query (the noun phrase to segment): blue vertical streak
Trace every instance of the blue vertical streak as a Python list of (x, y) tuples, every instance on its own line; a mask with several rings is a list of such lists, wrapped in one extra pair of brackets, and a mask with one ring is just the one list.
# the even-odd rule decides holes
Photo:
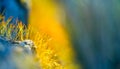
[(119, 25), (120, 27), (120, 21), (119, 16), (120, 18), (120, 13), (118, 13), (120, 10), (118, 7), (120, 3), (120, 1), (118, 0), (62, 0), (62, 2), (65, 7), (66, 12), (67, 16), (69, 19), (69, 23), (66, 24), (69, 26), (69, 32), (70, 32), (74, 47), (75, 48), (78, 55), (78, 58), (83, 66), (84, 69), (119, 69), (120, 59), (120, 55), (118, 54), (120, 49), (120, 30)]

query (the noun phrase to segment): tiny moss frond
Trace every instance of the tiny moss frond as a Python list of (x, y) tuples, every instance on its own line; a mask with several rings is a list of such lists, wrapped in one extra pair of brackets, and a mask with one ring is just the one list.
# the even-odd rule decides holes
[(14, 41), (20, 40), (20, 41), (28, 39), (33, 40), (36, 46), (36, 58), (35, 58), (42, 68), (43, 69), (57, 69), (55, 68), (61, 69), (62, 67), (63, 66), (59, 63), (62, 62), (56, 57), (58, 57), (57, 54), (56, 54), (54, 49), (49, 46), (49, 42), (51, 39), (51, 37), (45, 33), (41, 32), (38, 32), (33, 29), (31, 25), (28, 26), (30, 27), (25, 27), (25, 26), (22, 22), (18, 21), (16, 21), (16, 25), (15, 25), (9, 22), (13, 19), (11, 18), (10, 18), (6, 21), (5, 22), (4, 17), (0, 16), (0, 21), (1, 19), (0, 24), (0, 36), (6, 37), (8, 39)]
[[(58, 51), (52, 43), (54, 43), (55, 45), (55, 43), (52, 38), (52, 37), (47, 34), (43, 32), (39, 32), (34, 29), (30, 23), (28, 27), (26, 27), (21, 21), (17, 21), (16, 19), (16, 24), (13, 24), (9, 22), (13, 19), (12, 18), (11, 16), (7, 21), (5, 21), (3, 16), (0, 15), (0, 36), (6, 37), (8, 40), (17, 41), (27, 40), (29, 39), (33, 41), (36, 47), (35, 48), (35, 52), (36, 52), (35, 56), (34, 60), (35, 58), (35, 62), (38, 62), (40, 67), (43, 69), (74, 69), (70, 67), (75, 67), (77, 66), (73, 63), (72, 63), (71, 59), (70, 61), (69, 59), (70, 63), (68, 63), (60, 58), (63, 56), (67, 56), (65, 55), (63, 55), (64, 52), (60, 52), (61, 49)], [(71, 48), (68, 47), (64, 47), (68, 50)], [(62, 56), (57, 54), (59, 53), (57, 52), (61, 53), (62, 55)], [(79, 68), (74, 68), (77, 69)], [(60, 46), (59, 44), (58, 46)], [(67, 55), (67, 52), (66, 53)]]

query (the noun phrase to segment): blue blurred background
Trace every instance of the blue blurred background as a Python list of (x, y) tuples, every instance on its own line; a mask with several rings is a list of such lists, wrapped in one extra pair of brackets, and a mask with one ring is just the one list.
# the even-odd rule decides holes
[(64, 5), (64, 8), (67, 15), (66, 16), (66, 27), (67, 27), (71, 37), (71, 41), (73, 42), (73, 47), (76, 51), (77, 55), (77, 58), (82, 65), (83, 67), (83, 69), (120, 69), (120, 18), (120, 1), (118, 0), (61, 0), (61, 4)]
[(11, 23), (16, 23), (16, 20), (22, 21), (26, 26), (28, 23), (28, 13), (29, 15), (27, 5), (24, 1), (22, 4), (22, 0), (0, 0), (0, 13), (5, 16), (5, 20), (7, 20), (9, 17), (13, 17), (13, 21), (12, 19)]

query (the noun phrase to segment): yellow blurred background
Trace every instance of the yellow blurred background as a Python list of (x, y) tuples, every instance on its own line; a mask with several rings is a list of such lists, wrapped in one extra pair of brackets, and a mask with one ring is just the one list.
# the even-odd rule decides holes
[[(30, 16), (29, 21), (31, 26), (32, 24), (32, 27), (36, 30), (40, 32), (42, 31), (52, 37), (52, 41), (50, 42), (50, 46), (55, 48), (55, 50), (60, 59), (64, 62), (63, 65), (64, 65), (62, 69), (74, 69), (79, 69), (77, 64), (74, 61), (74, 57), (75, 55), (70, 43), (68, 35), (64, 27), (61, 22), (62, 22), (59, 16), (62, 16), (60, 15), (61, 13), (61, 8), (52, 0), (32, 0), (32, 2), (30, 12)], [(61, 69), (61, 68), (58, 67), (57, 69)]]

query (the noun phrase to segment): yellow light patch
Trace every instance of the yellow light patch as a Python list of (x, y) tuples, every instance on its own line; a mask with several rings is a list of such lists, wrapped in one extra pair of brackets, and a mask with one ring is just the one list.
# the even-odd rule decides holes
[[(32, 26), (35, 30), (42, 31), (43, 31), (47, 34), (53, 39), (48, 43), (47, 44), (51, 49), (52, 47), (52, 51), (51, 52), (52, 52), (56, 53), (53, 55), (57, 55), (61, 62), (59, 63), (63, 65), (63, 68), (61, 68), (59, 65), (58, 68), (50, 68), (52, 69), (77, 69), (77, 68), (79, 69), (77, 64), (73, 64), (75, 63), (72, 61), (74, 57), (73, 58), (74, 54), (73, 49), (72, 50), (71, 45), (68, 39), (68, 38), (67, 34), (65, 30), (61, 24), (61, 23), (60, 19), (56, 18), (59, 16), (59, 12), (60, 10), (57, 5), (52, 2), (52, 0), (32, 0), (32, 7), (30, 13), (30, 17), (29, 21)], [(50, 62), (46, 61), (43, 61), (43, 64), (47, 64)], [(45, 56), (45, 55), (44, 53), (42, 56), (44, 59), (44, 60), (48, 58), (43, 56)], [(41, 49), (40, 48), (36, 51), (40, 53)], [(49, 53), (50, 55), (50, 51), (49, 51), (46, 53)], [(58, 65), (55, 63), (54, 63), (54, 64)], [(40, 55), (38, 55), (39, 56), (40, 58)], [(50, 59), (49, 57), (48, 59)], [(51, 64), (52, 66), (52, 63)]]

